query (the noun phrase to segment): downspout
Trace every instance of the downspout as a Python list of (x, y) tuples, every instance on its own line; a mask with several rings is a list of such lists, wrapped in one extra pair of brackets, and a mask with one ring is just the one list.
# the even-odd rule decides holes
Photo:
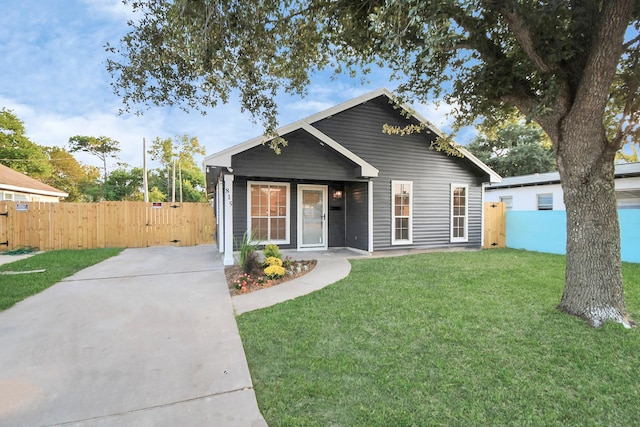
[(374, 218), (373, 211), (374, 206), (373, 205), (373, 180), (370, 179), (368, 182), (368, 252), (372, 254), (374, 250), (373, 233), (373, 222)]
[(481, 250), (484, 246), (485, 225), (485, 211), (484, 207), (485, 201), (485, 186), (488, 184), (484, 182), (481, 185), (481, 237), (480, 246)]

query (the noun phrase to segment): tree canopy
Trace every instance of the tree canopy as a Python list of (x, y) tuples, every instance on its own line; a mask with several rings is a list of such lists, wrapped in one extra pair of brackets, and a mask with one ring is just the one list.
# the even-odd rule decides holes
[(458, 125), (473, 123), (478, 117), (499, 122), (517, 111), (539, 124), (553, 143), (567, 207), (567, 268), (565, 288), (559, 308), (598, 327), (608, 319), (632, 326), (625, 307), (620, 264), (620, 241), (613, 181), (613, 163), (617, 150), (637, 136), (640, 111), (640, 41), (639, 30), (640, 0), (473, 1), (465, 0), (405, 1), (397, 0), (306, 0), (245, 2), (240, 0), (197, 2), (186, 0), (138, 0), (132, 3), (140, 15), (120, 45), (106, 47), (113, 54), (108, 63), (116, 92), (122, 96), (126, 110), (138, 105), (180, 104), (189, 109), (225, 102), (238, 89), (242, 106), (263, 122), (268, 132), (275, 130), (277, 113), (274, 97), (280, 91), (304, 94), (313, 72), (325, 68), (357, 74), (377, 65), (388, 68), (399, 83), (397, 91), (403, 100), (422, 101), (441, 98), (454, 106)]
[(556, 171), (555, 158), (551, 145), (543, 131), (537, 126), (533, 124), (526, 124), (516, 121), (510, 121), (493, 129), (481, 128), (481, 132), (475, 140), (465, 147), (473, 154), (503, 177), (507, 177)]
[(0, 163), (13, 169), (27, 174), (35, 179), (41, 179), (50, 176), (52, 172), (52, 168), (48, 157), (39, 145), (31, 141), (25, 134), (25, 130), (24, 123), (11, 111), (4, 108), (0, 111)]

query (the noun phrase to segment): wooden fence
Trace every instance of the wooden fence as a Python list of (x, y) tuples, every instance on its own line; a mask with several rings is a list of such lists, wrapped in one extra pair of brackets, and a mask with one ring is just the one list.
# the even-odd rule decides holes
[(484, 237), (483, 248), (502, 248), (506, 247), (506, 213), (505, 204), (501, 202), (486, 202), (484, 205)]
[(0, 251), (11, 250), (22, 247), (33, 247), (42, 250), (69, 249), (82, 249), (112, 247), (143, 247), (165, 245), (188, 246), (213, 242), (215, 234), (215, 222), (213, 208), (205, 203), (160, 203), (128, 202), (69, 203), (16, 202), (0, 201)]

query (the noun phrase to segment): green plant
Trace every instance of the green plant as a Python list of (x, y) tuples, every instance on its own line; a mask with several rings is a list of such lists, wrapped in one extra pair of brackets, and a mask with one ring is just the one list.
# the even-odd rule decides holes
[(4, 275), (0, 274), (0, 310), (4, 310), (21, 301), (44, 290), (78, 271), (105, 260), (120, 253), (123, 249), (115, 248), (101, 248), (99, 249), (75, 250), (57, 250), (36, 254), (28, 258), (16, 261), (0, 266), (0, 271), (18, 271), (43, 270), (43, 272), (30, 274)]
[(266, 244), (263, 250), (263, 254), (265, 258), (273, 257), (282, 259), (282, 254), (279, 250), (279, 246), (275, 244)]
[(249, 273), (253, 270), (258, 267), (258, 262), (256, 250), (257, 250), (258, 246), (257, 242), (255, 240), (253, 235), (246, 231), (243, 235), (239, 250), (239, 263), (241, 268), (245, 273)]
[[(563, 289), (565, 256), (521, 251), (495, 249), (475, 252), (437, 253), (395, 257), (352, 260), (351, 274), (341, 281), (316, 292), (266, 309), (242, 314), (237, 319), (260, 410), (269, 425), (288, 426), (374, 426), (485, 425), (508, 426), (624, 426), (638, 424), (636, 367), (640, 364), (639, 329), (628, 330), (611, 323), (596, 331), (555, 309)], [(622, 264), (629, 308), (636, 319), (640, 317), (640, 264)]]

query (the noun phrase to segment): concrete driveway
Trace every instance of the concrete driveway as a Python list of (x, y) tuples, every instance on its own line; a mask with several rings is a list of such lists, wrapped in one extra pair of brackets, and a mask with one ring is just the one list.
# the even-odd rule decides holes
[(118, 256), (89, 268), (0, 313), (0, 426), (267, 426), (258, 410), (244, 353), (233, 314), (221, 260), (214, 244), (192, 247), (157, 247), (125, 250)]

